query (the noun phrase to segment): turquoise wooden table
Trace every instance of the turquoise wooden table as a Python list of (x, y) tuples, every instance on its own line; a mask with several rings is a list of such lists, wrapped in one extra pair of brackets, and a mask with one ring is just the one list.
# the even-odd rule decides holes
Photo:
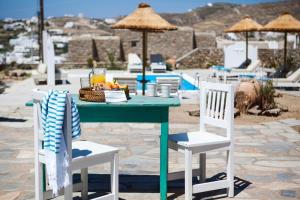
[(167, 196), (168, 157), (168, 145), (169, 123), (169, 107), (180, 106), (180, 102), (178, 98), (164, 98), (156, 97), (134, 96), (127, 102), (117, 103), (95, 103), (82, 101), (78, 99), (78, 95), (74, 95), (74, 99), (77, 105), (79, 112), (81, 122), (122, 122), (126, 123), (130, 122), (135, 123), (161, 123), (160, 151), (160, 196), (162, 200), (166, 200)]
[[(180, 106), (180, 102), (178, 98), (164, 98), (156, 97), (136, 96), (132, 96), (132, 98), (126, 102), (118, 103), (99, 103), (87, 102), (79, 100), (78, 95), (72, 95), (77, 105), (79, 112), (81, 122), (85, 123), (100, 122), (143, 123), (161, 123), (160, 151), (160, 196), (162, 200), (167, 200), (167, 192), (168, 184), (167, 186), (168, 166), (168, 145), (169, 123), (169, 107)], [(25, 106), (32, 106), (32, 102), (28, 102)]]

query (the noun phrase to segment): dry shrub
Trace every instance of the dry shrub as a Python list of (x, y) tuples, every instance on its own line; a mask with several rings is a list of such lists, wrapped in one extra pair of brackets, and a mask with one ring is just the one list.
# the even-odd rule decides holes
[(276, 108), (276, 104), (274, 99), (275, 93), (275, 89), (274, 89), (272, 81), (267, 81), (265, 85), (264, 83), (259, 91), (259, 92), (261, 99), (260, 104), (260, 108), (263, 110), (267, 110)]

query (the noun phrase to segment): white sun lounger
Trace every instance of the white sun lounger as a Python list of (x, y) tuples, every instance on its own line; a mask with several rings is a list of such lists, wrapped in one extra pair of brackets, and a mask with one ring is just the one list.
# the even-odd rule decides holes
[(294, 87), (300, 88), (300, 66), (298, 69), (286, 78), (272, 78), (274, 87), (285, 87), (289, 88), (293, 87), (296, 88)]
[(127, 68), (129, 72), (134, 73), (142, 73), (143, 66), (142, 63), (141, 59), (139, 58), (137, 54), (131, 53), (129, 53), (128, 56), (128, 63)]
[(232, 72), (255, 72), (261, 65), (261, 61), (259, 60), (257, 60), (253, 62), (245, 69), (240, 69), (232, 68)]
[(150, 63), (151, 61), (150, 67), (153, 73), (165, 73), (167, 68), (163, 58), (161, 54), (154, 54), (150, 55)]

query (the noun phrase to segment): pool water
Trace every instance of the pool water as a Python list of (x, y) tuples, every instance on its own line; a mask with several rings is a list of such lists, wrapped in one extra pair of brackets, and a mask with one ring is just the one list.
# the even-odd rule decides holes
[[(179, 87), (179, 90), (198, 90), (198, 87), (197, 87), (191, 83), (186, 80), (187, 79), (182, 78), (181, 81), (181, 83)], [(156, 78), (159, 77), (180, 77), (180, 76), (175, 74), (173, 75), (146, 75), (146, 80), (151, 83), (156, 83)], [(139, 90), (143, 89), (142, 88), (142, 84), (138, 81), (142, 80), (142, 75), (137, 75), (137, 81), (138, 79), (137, 88)]]

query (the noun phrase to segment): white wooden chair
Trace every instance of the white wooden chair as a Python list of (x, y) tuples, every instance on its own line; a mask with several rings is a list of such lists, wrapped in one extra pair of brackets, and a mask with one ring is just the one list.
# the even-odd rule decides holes
[[(169, 147), (174, 150), (185, 153), (185, 200), (192, 200), (192, 194), (207, 191), (215, 190), (224, 188), (228, 188), (228, 196), (233, 198), (234, 194), (234, 148), (233, 125), (234, 115), (233, 111), (234, 107), (234, 91), (233, 86), (229, 84), (225, 84), (206, 82), (201, 82), (200, 89), (201, 92), (200, 97), (200, 130), (195, 132), (180, 133), (169, 136)], [(227, 179), (210, 182), (205, 182), (206, 160), (206, 152), (213, 150), (219, 150), (219, 149), (227, 151)], [(192, 155), (197, 153), (201, 155), (199, 156), (200, 168), (200, 184), (192, 185), (192, 178), (193, 174), (192, 165)], [(207, 131), (206, 125), (209, 125), (226, 129), (226, 136), (218, 135)]]
[[(87, 141), (72, 141), (71, 130), (71, 95), (68, 93), (64, 121), (64, 132), (67, 149), (69, 156), (69, 166), (67, 170), (70, 179), (69, 181), (71, 184), (62, 191), (59, 191), (59, 195), (64, 194), (64, 199), (71, 200), (73, 191), (81, 191), (82, 199), (88, 199), (88, 167), (98, 164), (106, 163), (110, 162), (111, 166), (111, 193), (107, 194), (107, 195), (96, 198), (98, 200), (102, 199), (109, 200), (118, 200), (118, 149), (113, 147), (99, 144)], [(41, 101), (46, 93), (40, 91), (34, 90), (33, 94), (34, 112), (34, 134), (35, 156), (35, 199), (39, 200), (52, 198), (52, 191), (50, 190), (43, 191), (43, 164), (45, 164), (45, 155), (42, 146), (44, 133), (41, 124)], [(81, 182), (76, 184), (72, 184), (73, 179), (72, 176), (72, 171), (76, 170), (81, 170)]]

